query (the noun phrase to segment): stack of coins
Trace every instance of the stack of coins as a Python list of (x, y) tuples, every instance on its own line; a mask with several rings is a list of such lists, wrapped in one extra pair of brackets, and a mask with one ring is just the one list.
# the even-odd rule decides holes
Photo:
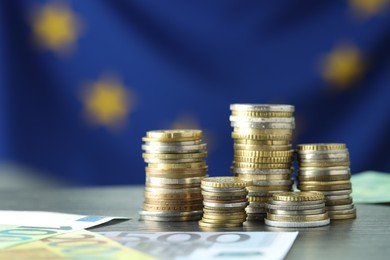
[(249, 192), (248, 199), (250, 203), (246, 210), (248, 216), (248, 220), (264, 219), (266, 213), (265, 204), (274, 193), (291, 190), (293, 182), (291, 178), (293, 171), (292, 166), (293, 156), (293, 152), (291, 144), (292, 136), (295, 125), (293, 114), (294, 110), (294, 106), (288, 105), (244, 104), (232, 104), (230, 108), (233, 114), (230, 116), (231, 126), (235, 128), (231, 135), (234, 140), (234, 160), (231, 169), (234, 174), (244, 180), (249, 180), (253, 182), (252, 186), (247, 187)]
[(248, 204), (246, 185), (250, 184), (250, 182), (243, 181), (236, 177), (209, 177), (203, 179), (201, 185), (203, 197), (204, 198), (203, 203), (204, 207), (202, 220), (198, 222), (201, 227), (217, 228), (226, 227), (236, 227), (241, 226), (246, 220), (246, 214), (245, 209)]
[(141, 146), (144, 151), (143, 158), (148, 165), (146, 168), (146, 179), (143, 209), (140, 213), (140, 220), (165, 221), (189, 221), (201, 219), (203, 206), (200, 186), (202, 178), (206, 176), (207, 168), (205, 160), (207, 154), (206, 149), (206, 145), (202, 140), (202, 130), (157, 130), (148, 132), (143, 139), (145, 143)]
[(320, 191), (324, 193), (326, 200), (326, 206), (331, 220), (356, 218), (356, 212), (351, 195), (352, 191), (350, 177), (351, 177), (350, 168), (349, 152), (345, 144), (335, 144), (302, 144), (297, 146), (299, 169), (298, 174), (299, 184), (298, 188), (303, 191)]
[(326, 211), (324, 200), (324, 195), (320, 192), (284, 192), (282, 193), (274, 194), (271, 200), (267, 202), (267, 215), (265, 221), (266, 225), (277, 227), (289, 227), (293, 228), (308, 227), (316, 227), (328, 225), (330, 221), (328, 214)]

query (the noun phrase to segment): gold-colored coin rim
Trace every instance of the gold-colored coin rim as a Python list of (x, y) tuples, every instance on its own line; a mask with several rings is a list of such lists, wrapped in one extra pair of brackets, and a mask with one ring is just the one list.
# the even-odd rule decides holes
[(196, 159), (203, 158), (207, 157), (208, 153), (206, 152), (197, 152), (193, 153), (148, 153), (143, 153), (142, 156), (145, 159)]
[(297, 150), (300, 151), (310, 150), (319, 151), (337, 150), (341, 150), (346, 149), (346, 144), (342, 143), (320, 143), (316, 144), (298, 144), (297, 146)]
[(238, 162), (233, 162), (233, 167), (238, 168), (248, 168), (267, 169), (290, 169), (291, 167), (291, 163), (266, 163), (262, 164), (256, 163)]
[(163, 141), (161, 140), (167, 141), (171, 141), (169, 140), (175, 141), (193, 139), (197, 139), (201, 138), (203, 133), (202, 130), (194, 129), (167, 129), (165, 130), (155, 130), (149, 131), (146, 133), (146, 137), (154, 140), (158, 140)]
[(248, 185), (251, 185), (252, 181), (244, 181), (237, 177), (226, 176), (223, 176), (219, 177), (208, 177), (204, 178), (201, 182), (201, 186), (213, 187), (220, 188), (244, 188)]
[(267, 151), (261, 150), (235, 150), (234, 153), (235, 156), (252, 157), (292, 157), (294, 153), (294, 151), (293, 150), (283, 151), (279, 151), (265, 150)]
[(275, 117), (279, 118), (280, 117), (286, 118), (293, 117), (293, 112), (274, 112), (268, 111), (270, 112), (264, 111), (255, 111), (237, 110), (232, 110), (231, 113), (231, 115), (237, 116), (250, 117), (258, 117), (271, 118)]
[(278, 201), (294, 202), (313, 201), (320, 200), (324, 200), (325, 198), (324, 194), (321, 192), (283, 192), (281, 193), (273, 194), (272, 199)]
[(260, 140), (269, 141), (288, 141), (288, 142), (292, 140), (292, 135), (288, 134), (279, 134), (281, 135), (273, 134), (265, 134), (267, 135), (259, 134), (246, 134), (242, 133), (232, 132), (231, 137), (234, 139), (244, 139), (257, 140), (262, 141)]
[(238, 156), (234, 156), (233, 158), (235, 162), (240, 162), (259, 163), (292, 163), (293, 159), (293, 157), (250, 157)]
[(199, 162), (181, 163), (150, 163), (148, 164), (148, 168), (165, 169), (195, 169), (207, 167), (206, 163), (205, 161), (201, 161)]
[(275, 214), (267, 212), (267, 219), (275, 221), (297, 222), (304, 222), (315, 221), (324, 220), (329, 218), (329, 216), (328, 212), (323, 213), (319, 214), (307, 215), (283, 215)]

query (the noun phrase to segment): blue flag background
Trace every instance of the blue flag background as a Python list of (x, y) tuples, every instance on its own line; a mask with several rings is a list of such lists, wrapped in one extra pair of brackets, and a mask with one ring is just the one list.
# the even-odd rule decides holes
[(294, 144), (305, 143), (336, 142), (346, 143), (350, 151), (352, 174), (364, 170), (390, 171), (390, 4), (388, 0), (310, 1), (173, 1), (117, 0), (75, 1), (4, 0), (0, 2), (0, 159), (31, 167), (74, 184), (85, 185), (144, 183), (145, 176), (140, 139), (150, 130), (173, 128), (199, 128), (204, 130), (209, 147), (209, 176), (230, 175), (229, 168), (233, 158), (233, 144), (229, 119), (231, 103), (281, 103), (294, 105), (296, 122)]

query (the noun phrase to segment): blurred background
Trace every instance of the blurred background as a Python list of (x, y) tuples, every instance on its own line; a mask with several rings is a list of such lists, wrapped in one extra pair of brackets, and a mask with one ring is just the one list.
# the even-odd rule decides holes
[(93, 185), (144, 184), (145, 177), (141, 146), (143, 137), (148, 130), (175, 128), (203, 128), (209, 149), (208, 163), (210, 176), (231, 175), (229, 170), (233, 157), (233, 144), (229, 119), (231, 103), (275, 103), (294, 105), (296, 122), (294, 145), (301, 143), (344, 142), (350, 150), (352, 174), (368, 170), (390, 172), (390, 0), (354, 0), (314, 1), (310, 0), (258, 1), (194, 1), (102, 0), (90, 1), (62, 0), (5, 0), (0, 2), (0, 175), (2, 186), (19, 185), (23, 180), (38, 186), (44, 183), (64, 183), (74, 185)]

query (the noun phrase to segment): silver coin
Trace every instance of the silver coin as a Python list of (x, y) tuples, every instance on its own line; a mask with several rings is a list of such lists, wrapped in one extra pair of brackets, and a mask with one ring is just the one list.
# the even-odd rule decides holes
[(293, 206), (310, 205), (316, 205), (321, 204), (325, 202), (324, 200), (320, 200), (306, 201), (301, 201), (297, 202), (291, 201), (280, 201), (271, 199), (268, 203), (271, 204), (280, 205), (289, 206)]
[(245, 210), (247, 214), (252, 214), (265, 213), (267, 212), (266, 208), (254, 208), (246, 207)]
[(201, 188), (195, 187), (197, 188), (179, 188), (181, 189), (173, 188), (161, 188), (149, 187), (145, 187), (145, 191), (147, 192), (160, 193), (201, 193)]
[(312, 205), (305, 205), (295, 206), (281, 205), (277, 205), (268, 203), (266, 206), (267, 209), (282, 210), (287, 210), (298, 211), (303, 210), (320, 209), (325, 208), (325, 203), (318, 204)]
[(205, 191), (214, 192), (222, 192), (226, 193), (231, 192), (229, 193), (245, 192), (246, 190), (246, 188), (226, 188), (216, 187), (212, 187), (201, 185), (201, 189)]
[(230, 106), (230, 110), (243, 111), (255, 111), (274, 112), (294, 112), (294, 106), (290, 105), (278, 104), (231, 104)]
[(318, 154), (314, 153), (312, 154), (298, 154), (298, 160), (306, 161), (315, 160), (334, 160), (336, 159), (341, 160), (339, 159), (349, 160), (349, 154), (347, 153), (326, 153), (328, 154), (322, 153)]
[(244, 199), (247, 197), (245, 196), (207, 196), (203, 195), (203, 199), (206, 200), (226, 200), (228, 201), (233, 200)]
[(310, 168), (308, 169), (302, 168), (298, 170), (298, 175), (306, 175), (310, 176), (315, 175), (339, 175), (350, 174), (350, 168), (348, 167), (335, 167), (321, 168), (313, 167), (315, 168)]
[(152, 184), (194, 184), (200, 184), (203, 177), (199, 177), (183, 178), (166, 178), (150, 177), (146, 177), (146, 182)]
[(196, 211), (178, 212), (168, 212), (144, 211), (139, 211), (139, 215), (145, 216), (149, 216), (166, 217), (178, 217), (191, 216), (204, 214), (202, 210), (198, 210)]
[(231, 127), (247, 128), (264, 129), (293, 129), (295, 128), (295, 124), (293, 123), (273, 123), (253, 122), (231, 122)]
[(148, 158), (144, 158), (144, 161), (147, 163), (169, 163), (167, 164), (174, 163), (185, 163), (200, 162), (204, 161), (204, 158), (194, 158), (176, 159), (164, 159)]
[(206, 150), (207, 146), (206, 144), (198, 144), (198, 145), (178, 146), (154, 146), (142, 145), (142, 150), (143, 150), (148, 153), (185, 153), (202, 152)]
[(280, 117), (272, 117), (268, 118), (260, 117), (240, 116), (233, 116), (232, 114), (229, 118), (231, 122), (255, 122), (274, 123), (294, 123), (295, 121), (294, 117), (284, 117), (286, 118)]
[(326, 191), (321, 191), (325, 196), (329, 196), (344, 195), (348, 195), (352, 193), (352, 189), (347, 189), (345, 190)]
[(320, 209), (302, 210), (279, 210), (269, 209), (266, 211), (273, 214), (284, 215), (306, 215), (321, 214), (326, 212), (325, 208), (318, 208)]
[(249, 206), (248, 204), (247, 209), (248, 207), (253, 208), (265, 208), (266, 204), (265, 202), (249, 202)]
[(354, 208), (350, 209), (342, 210), (329, 210), (328, 213), (331, 218), (334, 215), (343, 215), (352, 214), (356, 213), (356, 209)]
[(298, 161), (300, 163), (323, 163), (327, 162), (332, 163), (346, 163), (350, 162), (349, 156), (345, 158), (330, 158), (332, 159), (326, 158), (318, 158), (314, 159), (314, 158), (309, 159), (303, 158), (299, 158)]
[(244, 208), (250, 203), (246, 202), (228, 203), (219, 203), (203, 201), (203, 205), (208, 207), (217, 208)]
[(349, 210), (354, 208), (354, 204), (352, 202), (351, 204), (341, 205), (330, 206), (326, 206), (326, 209), (329, 211), (336, 211), (345, 210)]
[(349, 199), (350, 197), (350, 195), (335, 195), (333, 196), (327, 196), (325, 197), (326, 201), (338, 200), (345, 199)]
[(231, 171), (234, 173), (239, 174), (249, 174), (247, 175), (254, 174), (254, 175), (261, 174), (265, 174), (263, 175), (272, 174), (292, 174), (293, 172), (293, 168), (289, 169), (265, 169), (247, 168), (241, 168), (231, 167)]
[(321, 154), (335, 154), (342, 153), (349, 154), (348, 149), (340, 149), (336, 150), (323, 150), (325, 151), (319, 150), (301, 150), (297, 151), (298, 155), (316, 154), (318, 155)]
[(296, 222), (292, 222), (278, 221), (268, 220), (266, 217), (264, 220), (266, 225), (275, 227), (292, 228), (299, 228), (318, 227), (328, 225), (329, 225), (330, 221), (330, 219), (327, 219), (318, 221), (314, 221)]
[(266, 180), (268, 181), (260, 180), (252, 180), (253, 186), (290, 186), (295, 182), (292, 180)]
[(162, 141), (145, 141), (144, 144), (148, 146), (159, 147), (167, 147), (167, 146), (171, 147), (173, 146), (178, 147), (192, 145), (197, 145), (202, 143), (202, 139), (197, 139), (199, 140), (183, 141), (164, 142)]
[(277, 190), (273, 191), (252, 191), (254, 192), (250, 191), (248, 192), (248, 196), (259, 197), (269, 197), (271, 198), (273, 194), (282, 192), (286, 192), (286, 190), (280, 191)]

